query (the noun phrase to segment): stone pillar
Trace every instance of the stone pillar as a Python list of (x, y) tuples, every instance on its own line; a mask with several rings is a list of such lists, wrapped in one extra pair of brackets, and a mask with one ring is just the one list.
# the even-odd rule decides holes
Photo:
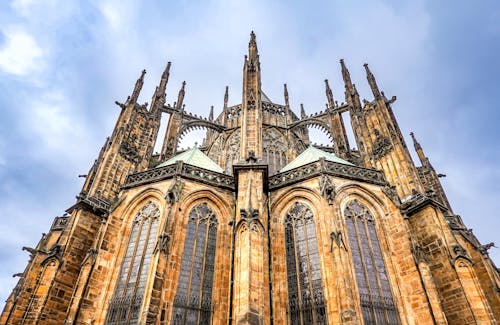
[(235, 230), (234, 273), (233, 278), (232, 317), (234, 324), (270, 324), (270, 287), (268, 237), (268, 217), (266, 205), (267, 197), (263, 182), (268, 167), (264, 165), (241, 165), (235, 167), (235, 175), (238, 181), (237, 190), (237, 214)]

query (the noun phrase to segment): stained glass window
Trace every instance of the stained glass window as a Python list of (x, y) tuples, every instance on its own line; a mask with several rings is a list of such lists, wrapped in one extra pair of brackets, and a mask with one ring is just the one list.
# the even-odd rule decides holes
[(286, 260), (288, 287), (289, 313), (290, 324), (327, 324), (326, 309), (323, 293), (319, 256), (317, 244), (315, 225), (313, 219), (313, 214), (308, 206), (297, 201), (290, 209), (287, 214), (285, 221)]
[(133, 221), (133, 225), (126, 252), (122, 264), (114, 297), (111, 301), (106, 324), (137, 324), (139, 319), (140, 309), (145, 291), (145, 287), (158, 230), (158, 219), (160, 212), (156, 204), (150, 201), (138, 212)]
[(375, 227), (374, 219), (368, 210), (356, 200), (350, 202), (344, 211), (346, 222), (348, 236), (360, 298), (363, 319), (365, 324), (400, 324), (399, 317), (393, 300), (382, 254)]
[(177, 291), (174, 300), (173, 314), (171, 323), (176, 325), (187, 324), (210, 324), (212, 305), (212, 289), (214, 270), (215, 255), (217, 234), (217, 218), (213, 212), (206, 203), (202, 203), (191, 210), (188, 221), (179, 277)]

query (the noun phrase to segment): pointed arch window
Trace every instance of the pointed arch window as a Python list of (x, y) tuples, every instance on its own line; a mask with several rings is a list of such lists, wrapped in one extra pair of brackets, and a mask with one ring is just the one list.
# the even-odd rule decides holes
[(368, 210), (356, 200), (352, 200), (347, 206), (344, 211), (348, 236), (360, 298), (363, 319), (365, 324), (400, 324), (399, 316), (395, 307), (380, 246), (375, 227), (374, 219)]
[(131, 233), (119, 275), (118, 282), (114, 297), (111, 301), (106, 324), (137, 324), (139, 319), (140, 309), (145, 291), (146, 283), (158, 230), (158, 220), (160, 213), (159, 208), (154, 202), (150, 201), (138, 212), (134, 219)]
[(215, 256), (217, 233), (217, 219), (214, 213), (206, 203), (202, 203), (191, 210), (187, 227), (182, 258), (181, 267), (176, 295), (174, 299), (174, 304), (172, 319), (171, 323), (176, 325), (187, 324), (210, 324), (212, 305), (212, 290)]
[(285, 223), (286, 260), (288, 287), (289, 315), (291, 324), (327, 324), (326, 309), (323, 293), (321, 273), (315, 226), (311, 209), (306, 205), (297, 201), (287, 212)]

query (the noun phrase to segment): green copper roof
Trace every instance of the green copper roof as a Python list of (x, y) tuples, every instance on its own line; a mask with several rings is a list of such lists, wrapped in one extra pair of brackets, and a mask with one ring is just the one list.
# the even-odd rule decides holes
[(333, 154), (324, 151), (314, 147), (310, 146), (292, 161), (280, 170), (280, 172), (283, 172), (291, 170), (319, 160), (321, 158), (325, 158), (325, 160), (354, 166), (353, 164), (338, 157)]
[(220, 173), (223, 173), (224, 171), (219, 165), (212, 160), (205, 154), (196, 147), (192, 148), (181, 153), (158, 165), (157, 168), (166, 166), (174, 164), (178, 161), (183, 161), (184, 163), (202, 168)]

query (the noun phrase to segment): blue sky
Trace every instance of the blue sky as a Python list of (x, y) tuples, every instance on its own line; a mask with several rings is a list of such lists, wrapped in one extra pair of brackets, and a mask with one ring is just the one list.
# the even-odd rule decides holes
[[(261, 57), (263, 89), (273, 101), (283, 103), (282, 84), (287, 82), (293, 109), (298, 112), (299, 103), (303, 102), (307, 113), (323, 110), (325, 101), (323, 79), (328, 78), (337, 99), (343, 100), (339, 59), (344, 58), (363, 98), (371, 99), (362, 64), (367, 61), (387, 96), (398, 95), (394, 110), (409, 144), (409, 132), (414, 131), (437, 171), (448, 175), (442, 181), (453, 207), (483, 243), (497, 241), (500, 227), (500, 149), (499, 138), (500, 106), (496, 97), (500, 89), (500, 6), (497, 0), (469, 1), (298, 1), (150, 1), (146, 4), (132, 0), (71, 1), (67, 0), (15, 0), (0, 2), (0, 262), (0, 301), (4, 301), (17, 281), (11, 274), (22, 272), (29, 257), (20, 247), (36, 245), (42, 232), (47, 232), (54, 217), (73, 204), (82, 184), (77, 175), (86, 173), (105, 139), (111, 132), (119, 111), (114, 101), (125, 101), (143, 67), (148, 71), (140, 101), (149, 102), (166, 62), (172, 61), (171, 77), (167, 89), (167, 102), (173, 102), (182, 81), (187, 80), (185, 103), (188, 111), (207, 116), (211, 104), (220, 112), (225, 84), (230, 86), (230, 105), (240, 101), (243, 56), (246, 52), (250, 30), (255, 30)], [(500, 265), (500, 249), (492, 248), (489, 255)], [(194, 133), (183, 145), (191, 145), (196, 137)]]

